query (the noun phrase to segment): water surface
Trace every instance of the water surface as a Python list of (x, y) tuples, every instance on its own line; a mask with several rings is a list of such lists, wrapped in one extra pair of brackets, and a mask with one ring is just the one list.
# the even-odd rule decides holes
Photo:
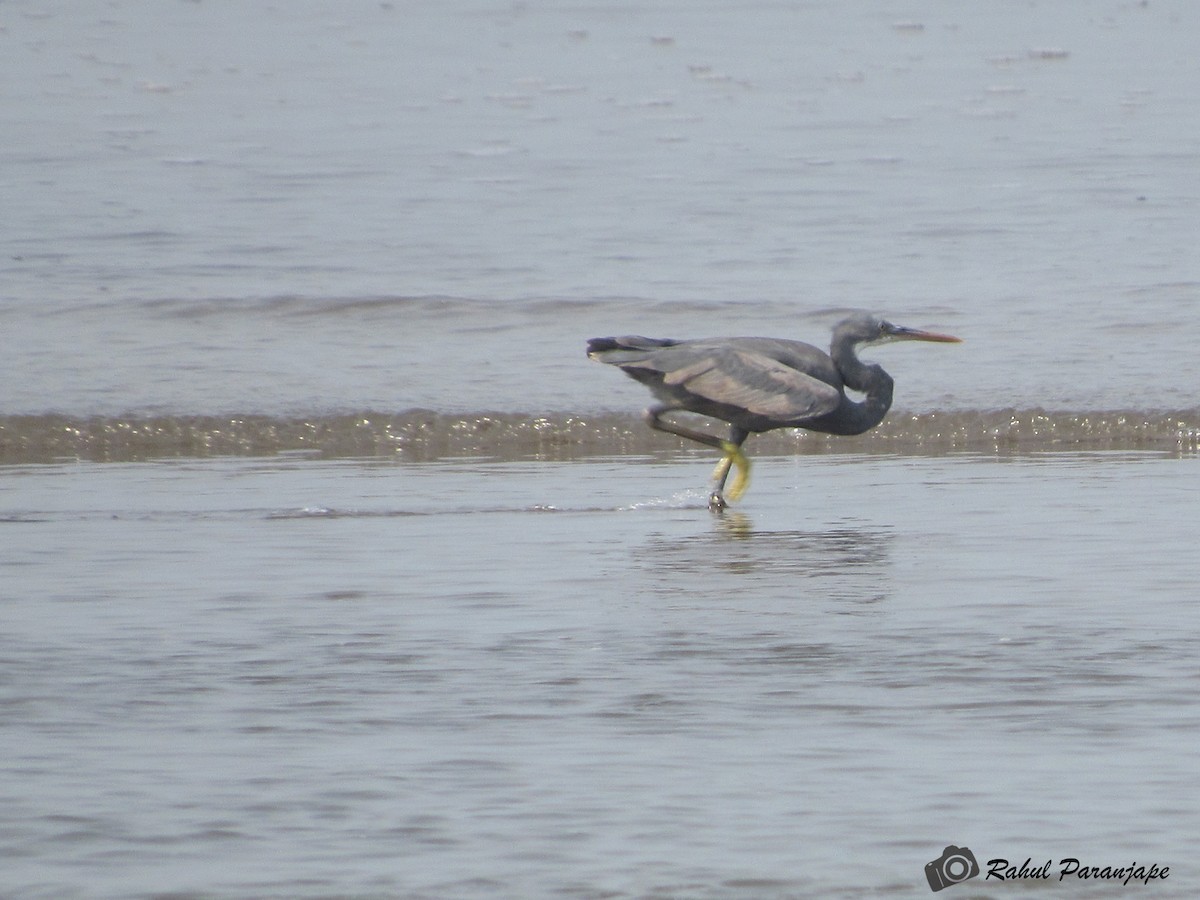
[[(927, 892), (923, 867), (951, 843), (989, 857), (1171, 866), (1157, 886), (973, 882), (955, 895), (1195, 896), (1197, 631), (1188, 615), (1196, 592), (1198, 227), (1197, 6), (1176, 0), (974, 6), (930, 0), (893, 8), (828, 3), (368, 4), (12, 0), (0, 6), (0, 382), (0, 894), (17, 898), (281, 897), (909, 897)], [(583, 357), (589, 336), (765, 334), (823, 343), (851, 307), (964, 337), (959, 347), (903, 345), (871, 352), (897, 379), (897, 408), (877, 433), (844, 442), (788, 433), (754, 438), (755, 478), (746, 500), (720, 518), (703, 508), (712, 457), (642, 427), (643, 388)]]
[(1196, 501), (1196, 457), (1103, 453), (1007, 457), (770, 457), (761, 459), (747, 503), (721, 517), (706, 512), (702, 460), (418, 464), (249, 460), (43, 466), (4, 471), (5, 691), (7, 888), (15, 896), (429, 896), (910, 896), (924, 889), (923, 866), (951, 842), (985, 855), (1157, 862), (1173, 868), (1159, 895), (1185, 896), (1194, 880), (1188, 835), (1195, 832), (1196, 633), (1182, 624), (1200, 571), (1185, 527)]

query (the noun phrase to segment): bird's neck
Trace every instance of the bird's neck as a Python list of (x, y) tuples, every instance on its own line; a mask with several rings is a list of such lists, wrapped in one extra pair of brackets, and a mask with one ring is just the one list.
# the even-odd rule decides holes
[(853, 346), (835, 347), (832, 356), (842, 376), (844, 385), (865, 395), (861, 402), (844, 401), (847, 408), (842, 411), (842, 417), (847, 429), (845, 433), (856, 434), (864, 432), (876, 426), (882, 421), (892, 404), (894, 383), (892, 379), (880, 366), (863, 363), (856, 355)]

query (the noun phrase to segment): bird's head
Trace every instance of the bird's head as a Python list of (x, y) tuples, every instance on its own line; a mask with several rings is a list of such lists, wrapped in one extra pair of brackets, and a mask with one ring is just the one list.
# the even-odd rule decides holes
[(945, 334), (910, 328), (893, 324), (876, 315), (866, 314), (859, 314), (844, 320), (835, 327), (834, 334), (835, 343), (840, 339), (854, 345), (874, 345), (902, 341), (917, 341), (951, 343), (961, 342), (960, 338)]

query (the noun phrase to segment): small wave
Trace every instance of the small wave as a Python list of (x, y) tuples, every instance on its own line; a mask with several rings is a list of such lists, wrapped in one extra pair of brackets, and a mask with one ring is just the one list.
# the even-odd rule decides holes
[[(619, 413), (533, 415), (513, 412), (439, 413), (420, 409), (401, 413), (326, 414), (310, 416), (157, 416), (75, 417), (57, 414), (0, 416), (0, 464), (60, 462), (64, 460), (135, 461), (162, 458), (250, 457), (285, 456), (292, 458), (395, 458), (414, 462), (464, 458), (565, 460), (594, 457), (671, 455), (694, 446), (647, 428), (638, 415)], [(754, 454), (853, 453), (890, 453), (928, 456), (956, 452), (1009, 454), (1051, 451), (1154, 450), (1191, 454), (1200, 450), (1200, 408), (1180, 412), (1120, 411), (1058, 411), (1009, 409), (989, 411), (967, 410), (913, 414), (894, 411), (879, 428), (858, 437), (833, 437), (791, 429), (753, 437)]]
[(268, 513), (265, 518), (269, 520), (324, 519), (355, 518), (391, 518), (423, 515), (424, 513), (408, 510), (376, 510), (334, 509), (322, 507), (305, 507), (296, 509), (279, 510)]

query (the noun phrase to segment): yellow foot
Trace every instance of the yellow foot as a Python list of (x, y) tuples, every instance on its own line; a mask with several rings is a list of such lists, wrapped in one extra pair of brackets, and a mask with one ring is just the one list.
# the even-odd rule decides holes
[(730, 499), (736, 501), (741, 499), (749, 485), (751, 464), (739, 446), (729, 441), (722, 441), (722, 448), (725, 452), (725, 457), (718, 466), (718, 470), (723, 466), (727, 469), (730, 464), (736, 468), (733, 481), (727, 492)]

